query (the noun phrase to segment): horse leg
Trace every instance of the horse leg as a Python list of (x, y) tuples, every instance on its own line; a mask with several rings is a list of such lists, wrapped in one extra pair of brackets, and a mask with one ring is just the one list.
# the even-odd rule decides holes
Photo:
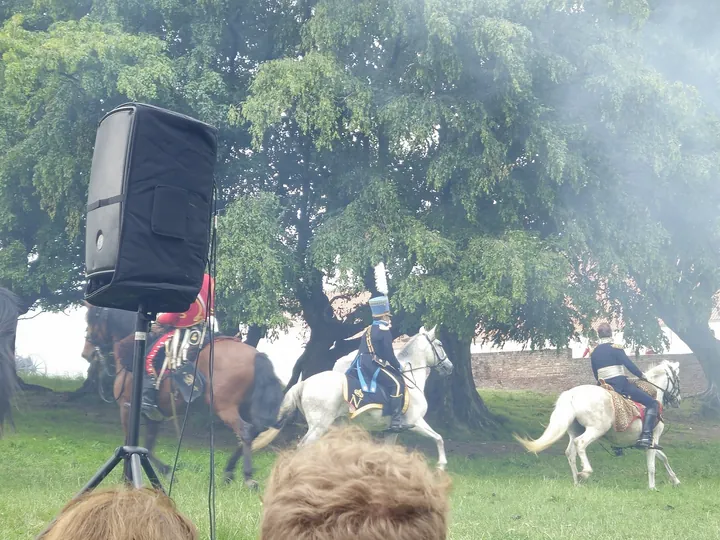
[(124, 371), (121, 376), (119, 373), (114, 380), (113, 395), (120, 408), (120, 417), (121, 423), (126, 440), (127, 439), (129, 428), (130, 400), (130, 396), (126, 388), (126, 384), (128, 379), (130, 380), (130, 388), (132, 385), (132, 377), (128, 376), (128, 372)]
[(410, 430), (414, 432), (435, 440), (438, 452), (438, 461), (437, 468), (440, 470), (445, 470), (447, 462), (444, 446), (444, 441), (442, 437), (431, 428), (423, 418), (421, 418), (416, 421), (414, 426)]
[(162, 475), (167, 476), (170, 471), (170, 467), (154, 455), (154, 450), (161, 425), (161, 422), (147, 421), (146, 428), (146, 447), (148, 451), (148, 457)]
[[(654, 478), (654, 457), (658, 457), (664, 465), (673, 486), (676, 487), (681, 483), (678, 478), (670, 466), (666, 454), (660, 450), (654, 450), (653, 465), (653, 477), (651, 481), (650, 489), (654, 489), (655, 485)], [(664, 430), (664, 425), (661, 421), (656, 428), (653, 435), (653, 445), (657, 447), (660, 437)], [(650, 468), (649, 455), (648, 458), (648, 472), (650, 472)]]
[(656, 455), (661, 461), (665, 467), (667, 472), (674, 487), (680, 486), (680, 481), (672, 469), (669, 464), (668, 458), (664, 452), (660, 450), (656, 450)]
[(232, 482), (235, 476), (234, 473), (237, 463), (242, 455), (243, 458), (243, 470), (245, 485), (253, 491), (259, 487), (257, 482), (252, 479), (252, 453), (251, 448), (253, 437), (253, 426), (242, 419), (237, 408), (233, 406), (228, 407), (216, 411), (218, 416), (235, 434), (238, 441), (238, 447), (229, 460), (224, 471), (224, 479), (226, 483)]
[(655, 468), (656, 450), (652, 449), (648, 449), (646, 452), (647, 469), (648, 473), (649, 489), (654, 491), (655, 489), (656, 491), (655, 472), (656, 472)]
[(128, 435), (129, 426), (130, 403), (120, 403), (120, 417), (121, 423), (125, 437), (126, 439)]
[(385, 435), (384, 440), (385, 444), (391, 445), (395, 445), (399, 434), (397, 433), (389, 433)]
[(575, 439), (575, 445), (582, 464), (582, 471), (578, 473), (579, 480), (586, 480), (593, 471), (587, 456), (586, 450), (589, 445), (600, 438), (605, 432), (593, 427), (587, 427), (584, 433)]
[(569, 438), (569, 442), (565, 452), (569, 465), (570, 466), (574, 484), (577, 485), (578, 483), (577, 456), (577, 451), (575, 442), (576, 438), (572, 433), (568, 432)]

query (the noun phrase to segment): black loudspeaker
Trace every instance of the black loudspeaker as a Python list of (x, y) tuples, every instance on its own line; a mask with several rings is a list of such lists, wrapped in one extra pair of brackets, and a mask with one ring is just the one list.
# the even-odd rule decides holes
[(184, 312), (199, 294), (209, 253), (214, 171), (217, 153), (217, 129), (187, 116), (145, 104), (129, 103), (112, 110), (101, 120), (96, 135), (88, 195), (86, 242), (86, 301), (97, 306), (136, 311), (141, 304), (146, 312)]

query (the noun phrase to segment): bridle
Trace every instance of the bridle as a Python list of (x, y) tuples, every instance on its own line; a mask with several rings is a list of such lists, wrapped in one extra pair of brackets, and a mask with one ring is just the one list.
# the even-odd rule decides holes
[(437, 361), (431, 369), (436, 368), (444, 361), (447, 360), (447, 355), (443, 349), (444, 356), (441, 356), (437, 350), (434, 341), (430, 339), (430, 337), (425, 333), (424, 336), (430, 345), (432, 351), (434, 356)]
[[(679, 376), (671, 366), (665, 366), (665, 372), (667, 380), (666, 386), (664, 389), (650, 381), (646, 379), (646, 382), (663, 392), (663, 406), (679, 407), (680, 387), (680, 383)], [(672, 392), (670, 389), (672, 384)]]
[[(93, 346), (93, 360), (100, 363), (100, 370), (98, 373), (98, 389), (101, 399), (108, 404), (118, 400), (113, 396), (112, 399), (106, 397), (103, 382), (104, 378), (108, 378), (113, 379), (117, 376), (118, 372), (113, 361), (112, 338), (106, 337), (105, 342), (100, 345), (95, 339), (94, 332), (91, 331), (92, 326), (105, 324), (105, 331), (104, 333), (107, 337), (108, 312), (105, 308), (100, 308), (100, 314), (95, 317), (94, 325), (88, 323), (88, 327), (85, 337), (87, 342)], [(125, 377), (123, 380), (123, 391), (125, 386)]]
[(413, 368), (411, 362), (406, 362), (410, 369), (405, 369), (400, 373), (408, 383), (412, 383), (414, 387), (418, 387), (414, 375), (412, 375), (412, 381), (405, 374), (412, 374), (414, 371), (430, 369), (431, 370), (438, 369), (441, 364), (448, 359), (447, 356), (443, 348), (443, 356), (439, 353), (433, 340), (431, 340), (428, 334), (422, 334), (428, 342), (433, 353), (436, 363), (431, 366), (426, 366), (422, 368)]

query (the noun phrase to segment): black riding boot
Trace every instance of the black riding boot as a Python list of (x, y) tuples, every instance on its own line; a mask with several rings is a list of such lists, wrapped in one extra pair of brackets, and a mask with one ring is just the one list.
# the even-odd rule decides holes
[(393, 404), (393, 409), (389, 431), (397, 433), (410, 429), (410, 428), (414, 427), (404, 422), (404, 415), (402, 411), (404, 396), (397, 398), (392, 398)]
[(636, 444), (636, 447), (642, 449), (647, 449), (653, 445), (653, 433), (658, 415), (658, 406), (657, 402), (651, 407), (646, 408), (641, 435)]
[(142, 405), (141, 406), (142, 413), (151, 421), (162, 421), (164, 417), (157, 404), (157, 400), (158, 390), (155, 385), (157, 380), (156, 377), (146, 374), (143, 383)]

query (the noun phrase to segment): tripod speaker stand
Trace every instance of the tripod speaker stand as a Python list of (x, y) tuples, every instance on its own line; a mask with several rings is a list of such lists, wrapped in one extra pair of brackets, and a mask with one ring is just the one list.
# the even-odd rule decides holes
[[(148, 313), (142, 305), (138, 308), (136, 321), (133, 360), (133, 384), (131, 401), (129, 430), (124, 445), (117, 448), (112, 456), (95, 474), (73, 499), (74, 500), (96, 488), (115, 468), (122, 460), (124, 464), (124, 478), (127, 485), (139, 489), (143, 487), (142, 471), (146, 474), (153, 488), (165, 493), (158, 476), (149, 460), (149, 453), (147, 449), (139, 446), (139, 441), (144, 362), (146, 352), (147, 336), (155, 314)], [(37, 538), (41, 538), (52, 527), (56, 520), (54, 518), (46, 528)]]
[(76, 498), (98, 486), (114, 469), (120, 462), (124, 460), (124, 474), (126, 483), (139, 489), (143, 487), (142, 470), (147, 475), (153, 488), (164, 491), (160, 481), (149, 460), (148, 450), (139, 446), (141, 407), (144, 370), (144, 360), (146, 352), (147, 336), (154, 316), (146, 312), (142, 304), (138, 309), (136, 322), (133, 361), (133, 381), (129, 429), (124, 446), (118, 447), (113, 455), (98, 471), (80, 491)]
[(137, 311), (133, 363), (133, 380), (128, 431), (125, 441), (74, 498), (95, 489), (122, 460), (126, 485), (142, 488), (144, 472), (155, 489), (164, 490), (150, 462), (148, 450), (139, 446), (141, 408), (147, 339), (151, 323), (157, 313), (183, 313), (194, 302), (200, 290), (209, 254), (211, 221), (214, 196), (214, 171), (217, 158), (217, 128), (176, 112), (141, 103), (126, 103), (115, 108), (103, 117), (97, 130), (89, 181), (86, 228), (86, 277), (85, 300), (95, 307)]

